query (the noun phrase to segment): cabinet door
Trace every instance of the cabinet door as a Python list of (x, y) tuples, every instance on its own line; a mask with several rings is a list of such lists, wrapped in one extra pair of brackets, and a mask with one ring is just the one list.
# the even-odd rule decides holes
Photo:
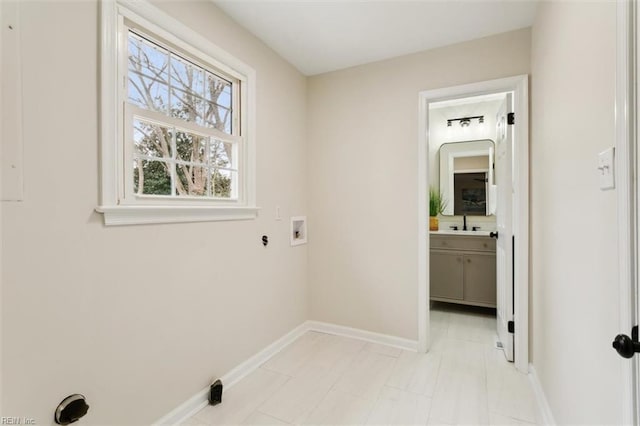
[(430, 254), (430, 296), (434, 297), (463, 300), (463, 255), (459, 254), (432, 250)]
[(495, 254), (464, 254), (464, 297), (465, 301), (474, 302), (478, 302), (495, 306), (496, 304), (496, 258)]

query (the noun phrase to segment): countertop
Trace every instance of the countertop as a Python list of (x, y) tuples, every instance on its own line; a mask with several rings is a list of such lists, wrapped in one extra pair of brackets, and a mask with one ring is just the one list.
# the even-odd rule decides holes
[(440, 230), (436, 231), (430, 231), (429, 233), (432, 235), (449, 235), (472, 236), (479, 236), (488, 237), (491, 231), (481, 230), (474, 231), (466, 230), (468, 231), (456, 230)]

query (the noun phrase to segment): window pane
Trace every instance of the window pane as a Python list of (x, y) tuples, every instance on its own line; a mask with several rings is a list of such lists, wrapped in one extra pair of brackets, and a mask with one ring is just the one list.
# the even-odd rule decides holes
[(208, 184), (208, 176), (205, 167), (180, 164), (176, 164), (177, 175), (176, 190), (176, 195), (181, 196), (208, 196), (207, 190)]
[(234, 189), (237, 184), (236, 172), (225, 170), (214, 169), (211, 177), (213, 196), (221, 198), (231, 198), (236, 196), (236, 192)]
[(191, 92), (186, 92), (172, 88), (171, 95), (171, 116), (182, 119), (189, 122), (193, 122), (202, 125), (203, 108), (204, 102), (201, 98), (196, 96)]
[(231, 134), (231, 110), (210, 102), (205, 102), (204, 109), (204, 125), (219, 130), (228, 134)]
[(138, 120), (133, 120), (133, 135), (135, 154), (142, 156), (147, 156), (168, 159), (172, 157), (172, 131), (168, 128)]
[(207, 160), (206, 155), (206, 139), (203, 137), (180, 131), (176, 131), (176, 142), (177, 160), (206, 164)]
[(128, 40), (129, 42), (129, 70), (134, 71), (145, 76), (167, 83), (168, 79), (168, 61), (169, 55), (168, 51), (152, 43), (145, 40), (130, 32)]
[(171, 86), (173, 87), (200, 97), (204, 97), (204, 70), (172, 54), (171, 59)]
[(166, 112), (168, 103), (168, 86), (165, 84), (129, 71), (128, 98), (129, 102), (142, 108), (162, 112)]
[(209, 151), (210, 155), (209, 159), (212, 166), (223, 168), (232, 168), (236, 170), (237, 166), (234, 161), (237, 157), (235, 153), (236, 145), (215, 140), (212, 140), (210, 144), (210, 149)]
[(230, 110), (232, 106), (231, 101), (231, 84), (227, 81), (220, 78), (210, 73), (207, 73), (206, 78), (206, 91), (205, 96), (206, 100), (224, 107)]
[(138, 159), (133, 161), (134, 173), (134, 192), (139, 195), (171, 195), (171, 177), (170, 164), (162, 161), (151, 161)]
[(131, 29), (127, 35), (128, 58), (125, 71), (127, 86), (125, 95), (129, 106), (124, 107), (125, 121), (134, 128), (125, 130), (124, 137), (129, 145), (124, 152), (126, 162), (132, 166), (134, 195), (167, 196), (174, 198), (199, 197), (230, 199), (238, 199), (239, 177), (239, 154), (241, 145), (235, 139), (230, 143), (218, 139), (227, 139), (211, 128), (232, 135), (234, 100), (240, 85), (236, 80), (206, 66), (196, 65), (202, 60), (167, 43), (151, 41), (155, 36), (141, 35), (138, 29)]

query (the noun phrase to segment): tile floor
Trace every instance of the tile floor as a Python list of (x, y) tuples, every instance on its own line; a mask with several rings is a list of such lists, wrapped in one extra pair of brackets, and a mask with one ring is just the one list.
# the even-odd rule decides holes
[(310, 425), (366, 424), (371, 425), (535, 425), (534, 398), (526, 376), (517, 372), (511, 363), (506, 362), (501, 350), (495, 348), (495, 318), (490, 311), (435, 303), (431, 311), (433, 344), (429, 353), (422, 354), (348, 338), (315, 332), (308, 332), (233, 387), (225, 391), (222, 404), (204, 408), (183, 425)]

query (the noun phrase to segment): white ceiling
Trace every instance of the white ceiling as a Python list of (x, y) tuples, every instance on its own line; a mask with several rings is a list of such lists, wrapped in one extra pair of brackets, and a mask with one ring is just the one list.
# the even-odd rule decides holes
[(411, 53), (461, 42), (530, 26), (533, 21), (537, 4), (534, 0), (296, 0), (211, 0), (236, 21), (263, 41), (306, 75), (313, 75)]

